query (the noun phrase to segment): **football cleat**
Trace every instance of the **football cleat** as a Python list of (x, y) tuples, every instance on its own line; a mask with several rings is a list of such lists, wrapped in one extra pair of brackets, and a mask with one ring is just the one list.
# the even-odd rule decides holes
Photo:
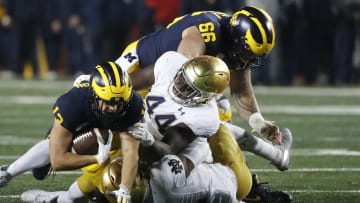
[(12, 177), (7, 171), (8, 166), (6, 165), (1, 165), (0, 168), (0, 187), (2, 187), (6, 186), (8, 182), (9, 182)]
[(8, 165), (0, 165), (0, 171), (6, 171), (8, 169)]
[(51, 165), (50, 163), (41, 167), (32, 169), (32, 173), (34, 178), (38, 180), (42, 180), (45, 179), (46, 176), (51, 173), (52, 169), (51, 171)]
[(293, 140), (291, 131), (289, 129), (285, 128), (281, 128), (280, 131), (282, 135), (282, 142), (280, 145), (276, 145), (276, 147), (278, 147), (281, 152), (281, 159), (279, 159), (276, 163), (275, 161), (271, 162), (274, 166), (275, 166), (281, 171), (283, 171), (288, 170), (290, 155), (290, 151), (292, 144)]
[(289, 194), (285, 192), (279, 191), (274, 191), (269, 188), (263, 185), (268, 183), (259, 183), (258, 180), (257, 175), (253, 174), (252, 177), (253, 182), (252, 187), (250, 192), (245, 199), (242, 200), (245, 202), (262, 202), (283, 203), (290, 203), (292, 200), (292, 196)]
[(21, 200), (26, 203), (56, 203), (57, 201), (57, 199), (60, 194), (60, 192), (49, 192), (42, 190), (35, 189), (33, 190), (28, 190), (22, 193), (21, 196)]

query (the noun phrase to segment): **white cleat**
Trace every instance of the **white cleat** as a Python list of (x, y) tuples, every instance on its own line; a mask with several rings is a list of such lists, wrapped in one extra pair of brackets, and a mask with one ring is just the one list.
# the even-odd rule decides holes
[(283, 171), (288, 170), (290, 157), (290, 151), (292, 144), (293, 140), (291, 131), (289, 129), (285, 128), (281, 128), (280, 131), (282, 135), (282, 144), (277, 146), (280, 150), (282, 154), (281, 159), (277, 162), (272, 162), (273, 165), (277, 167), (280, 171)]
[(8, 182), (9, 182), (12, 177), (7, 171), (8, 166), (6, 165), (1, 165), (0, 168), (0, 187), (2, 187), (6, 186)]
[(21, 196), (21, 200), (26, 203), (56, 203), (57, 201), (58, 195), (59, 197), (60, 192), (48, 192), (43, 190), (35, 189), (33, 190), (28, 190), (22, 193)]

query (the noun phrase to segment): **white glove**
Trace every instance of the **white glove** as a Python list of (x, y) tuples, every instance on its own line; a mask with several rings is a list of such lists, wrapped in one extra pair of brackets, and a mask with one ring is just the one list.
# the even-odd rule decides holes
[(108, 194), (109, 195), (113, 197), (117, 200), (117, 203), (131, 203), (131, 196), (129, 190), (124, 185), (120, 184), (119, 189), (114, 191), (109, 191)]
[(113, 135), (111, 131), (112, 130), (108, 130), (109, 132), (109, 136), (106, 144), (105, 141), (104, 141), (98, 128), (94, 128), (95, 133), (96, 133), (98, 145), (98, 152), (96, 156), (95, 156), (99, 164), (103, 164), (109, 157), (109, 152), (111, 148), (112, 141)]
[(221, 109), (222, 114), (225, 114), (231, 107), (229, 100), (224, 96), (222, 95), (220, 95), (216, 97), (217, 106)]
[(73, 87), (78, 87), (78, 88), (82, 85), (80, 84), (87, 82), (87, 84), (90, 80), (90, 75), (79, 75), (75, 80), (73, 83)]
[(130, 134), (137, 140), (139, 140), (142, 145), (145, 146), (150, 146), (154, 143), (154, 139), (153, 135), (149, 132), (145, 126), (145, 123), (144, 123), (139, 122), (135, 124), (127, 129)]

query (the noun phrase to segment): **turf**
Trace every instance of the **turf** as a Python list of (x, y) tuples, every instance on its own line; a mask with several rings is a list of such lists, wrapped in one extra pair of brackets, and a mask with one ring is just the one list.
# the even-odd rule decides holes
[[(255, 92), (264, 117), (269, 120), (274, 120), (280, 127), (287, 127), (292, 130), (294, 138), (293, 149), (291, 155), (290, 169), (285, 172), (279, 172), (271, 164), (259, 157), (246, 152), (248, 164), (254, 173), (258, 174), (260, 182), (268, 182), (268, 187), (286, 191), (292, 194), (294, 202), (337, 202), (360, 202), (360, 129), (359, 125), (360, 115), (360, 91), (359, 87), (339, 88), (313, 87), (255, 87)], [(57, 96), (65, 92), (71, 85), (71, 81), (58, 81), (54, 82), (40, 81), (22, 81), (0, 81), (0, 164), (9, 164), (36, 142), (42, 139), (52, 122), (51, 107)], [(79, 170), (67, 173), (61, 173), (47, 178), (43, 181), (35, 181), (28, 172), (13, 179), (8, 186), (0, 189), (0, 203), (15, 202), (20, 202), (20, 196), (23, 191), (36, 188), (51, 190), (64, 190), (79, 176)], [(234, 123), (249, 129), (244, 122), (240, 120), (234, 111), (233, 116)]]

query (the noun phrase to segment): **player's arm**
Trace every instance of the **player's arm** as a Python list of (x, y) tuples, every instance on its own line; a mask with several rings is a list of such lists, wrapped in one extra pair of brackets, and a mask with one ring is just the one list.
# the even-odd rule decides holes
[(133, 137), (141, 142), (143, 146), (145, 146), (142, 150), (142, 154), (147, 157), (146, 160), (147, 162), (151, 163), (158, 160), (165, 155), (172, 154), (177, 154), (192, 142), (196, 137), (190, 128), (183, 124), (179, 124), (175, 126), (167, 127), (162, 133), (165, 137), (161, 140), (157, 140), (153, 138), (153, 137), (147, 129), (141, 125), (135, 125), (129, 128), (128, 131)]
[(180, 155), (180, 152), (186, 148), (197, 136), (195, 135), (191, 129), (184, 124), (177, 124), (179, 125), (169, 127), (164, 130), (165, 137), (160, 141), (155, 140), (154, 144), (151, 147), (153, 148), (154, 152), (158, 153), (158, 156), (161, 157), (171, 154), (178, 155), (184, 166), (186, 175), (188, 176), (191, 171), (194, 167), (194, 163), (186, 157), (182, 155)]
[(248, 69), (244, 70), (234, 70), (231, 72), (230, 93), (233, 99), (234, 104), (237, 111), (240, 117), (249, 123), (249, 126), (253, 128), (255, 131), (264, 136), (269, 140), (277, 144), (281, 144), (281, 137), (280, 133), (279, 128), (270, 121), (266, 121), (262, 116), (254, 93), (251, 81), (251, 71)]
[(190, 128), (184, 124), (183, 125), (182, 123), (175, 126), (173, 126), (169, 127), (164, 130), (164, 138), (160, 141), (155, 140), (154, 144), (152, 146), (156, 149), (160, 156), (163, 156), (169, 154), (177, 154), (196, 138), (196, 136)]
[(202, 37), (200, 32), (196, 26), (191, 26), (183, 31), (182, 34), (182, 39), (178, 47), (177, 51), (185, 56), (190, 59), (201, 55), (205, 53), (205, 49), (206, 49), (203, 37)]
[(120, 133), (123, 162), (122, 168), (121, 170), (122, 174), (121, 179), (121, 184), (125, 186), (126, 186), (130, 191), (135, 180), (137, 173), (138, 163), (139, 155), (138, 157), (139, 142), (126, 132), (122, 132), (124, 133)]
[(233, 99), (234, 104), (237, 111), (240, 117), (246, 121), (250, 121), (249, 120), (250, 115), (256, 112), (260, 112), (258, 104), (254, 94), (252, 85), (251, 80), (251, 71), (249, 70), (243, 70), (239, 71), (233, 70), (230, 75), (231, 79), (230, 80), (230, 93)]
[(134, 90), (138, 91), (139, 90), (149, 87), (154, 83), (154, 64), (151, 64), (147, 66), (136, 71), (132, 72), (129, 74), (131, 78), (132, 83)]
[(78, 155), (73, 153), (69, 150), (72, 145), (72, 140), (73, 138), (72, 133), (62, 126), (55, 118), (52, 129), (50, 133), (50, 159), (52, 168), (56, 171), (60, 170), (64, 170), (77, 169), (93, 163), (97, 163), (97, 158), (93, 155)]

